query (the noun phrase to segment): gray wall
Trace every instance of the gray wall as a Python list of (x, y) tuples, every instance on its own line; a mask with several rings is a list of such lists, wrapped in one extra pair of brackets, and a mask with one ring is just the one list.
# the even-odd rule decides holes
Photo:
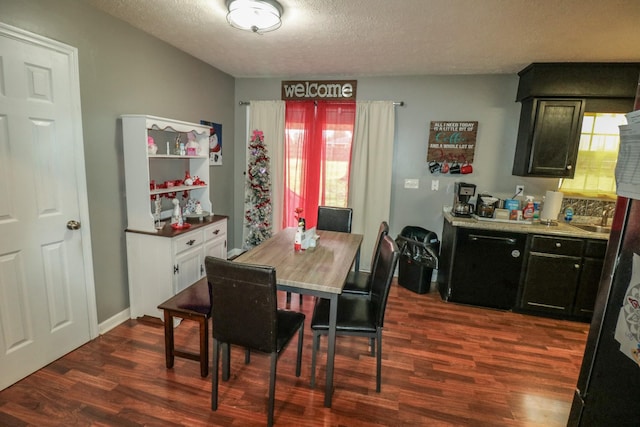
[[(425, 76), (362, 78), (354, 77), (336, 77), (336, 79), (358, 79), (357, 100), (381, 100), (404, 101), (406, 106), (396, 106), (396, 134), (394, 151), (392, 193), (390, 219), (390, 233), (394, 238), (405, 225), (417, 225), (442, 234), (442, 205), (451, 205), (453, 198), (453, 183), (457, 180), (476, 184), (478, 191), (491, 193), (503, 197), (512, 197), (516, 184), (525, 184), (525, 194), (542, 195), (549, 189), (557, 189), (558, 179), (524, 178), (511, 175), (520, 110), (520, 103), (514, 102), (519, 78), (515, 75)], [(436, 120), (459, 121), (479, 121), (473, 174), (467, 175), (431, 175), (427, 167), (426, 157), (430, 122)], [(283, 79), (236, 79), (236, 101), (267, 100), (280, 99), (281, 80), (312, 79), (308, 77), (294, 77)], [(247, 107), (238, 106), (236, 102), (236, 177), (242, 177)], [(419, 179), (419, 189), (404, 189), (404, 179)], [(242, 215), (242, 200), (235, 198), (235, 217)], [(431, 179), (439, 179), (439, 191), (431, 191)], [(241, 236), (241, 224), (236, 223), (235, 236)], [(242, 185), (236, 180), (235, 187), (237, 192), (242, 192)], [(235, 243), (238, 248), (241, 243), (237, 238)]]
[(233, 150), (234, 128), (233, 124), (234, 78), (112, 17), (76, 0), (0, 0), (0, 21), (62, 42), (78, 48), (84, 143), (96, 289), (98, 321), (101, 322), (129, 307), (124, 233), (126, 222), (122, 145), (118, 117), (122, 114), (147, 114), (193, 122), (203, 119), (223, 124), (224, 165), (211, 168), (211, 198), (216, 214), (231, 215), (233, 203)]

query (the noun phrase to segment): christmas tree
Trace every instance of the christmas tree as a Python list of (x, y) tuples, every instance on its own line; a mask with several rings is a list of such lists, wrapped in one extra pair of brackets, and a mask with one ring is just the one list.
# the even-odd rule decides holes
[(247, 176), (247, 184), (245, 200), (245, 227), (249, 230), (245, 242), (245, 249), (249, 249), (258, 245), (272, 236), (272, 226), (271, 185), (269, 171), (269, 158), (267, 154), (267, 150), (263, 142), (264, 140), (263, 132), (258, 130), (254, 130), (249, 145), (249, 160)]

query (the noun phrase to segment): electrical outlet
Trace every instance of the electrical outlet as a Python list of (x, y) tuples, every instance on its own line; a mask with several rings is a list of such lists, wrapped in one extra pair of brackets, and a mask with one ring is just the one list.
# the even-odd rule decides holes
[(419, 187), (419, 179), (405, 179), (404, 182), (404, 188), (407, 189), (418, 189)]
[(524, 185), (516, 185), (515, 195), (518, 196), (523, 196), (524, 194)]

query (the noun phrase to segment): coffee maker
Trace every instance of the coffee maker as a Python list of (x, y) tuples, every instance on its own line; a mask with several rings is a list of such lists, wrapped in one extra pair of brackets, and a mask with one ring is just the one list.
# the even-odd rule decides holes
[(454, 189), (454, 201), (452, 209), (453, 216), (468, 217), (473, 213), (473, 205), (468, 200), (475, 195), (476, 185), (474, 184), (459, 182), (455, 182)]

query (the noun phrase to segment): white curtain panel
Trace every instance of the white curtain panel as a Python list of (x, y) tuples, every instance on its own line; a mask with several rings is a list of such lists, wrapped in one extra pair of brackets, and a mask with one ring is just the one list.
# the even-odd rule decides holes
[(349, 191), (349, 206), (353, 209), (352, 232), (364, 235), (361, 251), (361, 269), (370, 271), (371, 265), (371, 259), (379, 226), (382, 221), (389, 221), (391, 198), (392, 171), (395, 127), (395, 108), (392, 101), (358, 101), (356, 109)]
[[(283, 214), (282, 210), (283, 204), (284, 176), (284, 146), (285, 124), (285, 101), (250, 101), (249, 110), (249, 135), (247, 135), (247, 142), (251, 137), (254, 130), (259, 130), (263, 132), (264, 136), (264, 141), (270, 161), (271, 194), (272, 210), (273, 214), (272, 221), (272, 230), (274, 234), (281, 230)], [(243, 242), (246, 237), (247, 231), (245, 227), (243, 233)], [(247, 151), (246, 156), (248, 162), (249, 156)]]

